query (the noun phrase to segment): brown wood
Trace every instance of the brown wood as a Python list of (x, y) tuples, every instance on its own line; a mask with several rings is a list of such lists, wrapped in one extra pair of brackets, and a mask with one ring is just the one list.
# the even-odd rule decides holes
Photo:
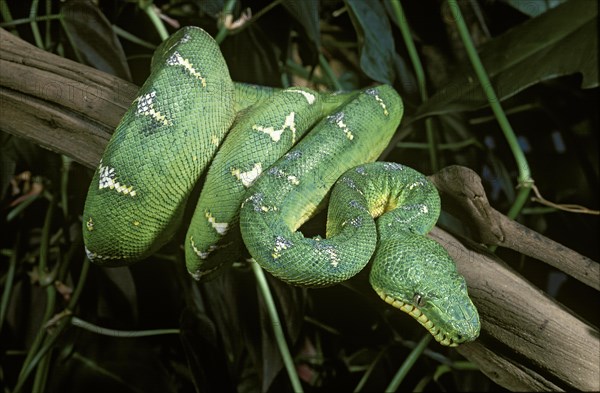
[(89, 167), (97, 166), (103, 150), (117, 124), (129, 105), (135, 97), (138, 87), (119, 78), (41, 50), (9, 33), (5, 29), (0, 29), (0, 97), (1, 109), (0, 126), (2, 130), (30, 140), (51, 150), (68, 155), (77, 161)]
[(459, 166), (450, 166), (429, 177), (441, 193), (443, 204), (443, 209), (462, 219), (470, 229), (470, 235), (476, 242), (509, 248), (544, 262), (564, 272), (583, 283), (595, 289), (600, 291), (600, 264), (520, 224), (497, 211), (489, 204), (479, 175), (470, 169)]
[(497, 383), (511, 390), (572, 390), (597, 391), (600, 386), (600, 342), (597, 329), (585, 323), (560, 304), (541, 291), (495, 256), (476, 244), (467, 240), (459, 242), (455, 237), (436, 227), (432, 232), (432, 237), (443, 245), (457, 263), (458, 270), (467, 280), (470, 295), (480, 314), (482, 329), (481, 337), (475, 342), (457, 347), (458, 352), (478, 365), (485, 374)]

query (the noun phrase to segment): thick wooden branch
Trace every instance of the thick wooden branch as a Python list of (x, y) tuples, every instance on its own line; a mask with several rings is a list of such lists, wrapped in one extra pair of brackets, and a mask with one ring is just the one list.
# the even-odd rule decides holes
[(115, 127), (126, 110), (135, 97), (138, 87), (119, 78), (44, 51), (33, 46), (0, 28), (0, 102), (1, 106), (0, 129), (17, 136), (25, 138), (56, 152), (64, 154), (89, 167), (96, 167), (103, 151)]
[(456, 348), (462, 355), (476, 363), (484, 373), (497, 383), (511, 390), (518, 391), (578, 390), (597, 391), (600, 386), (599, 363), (600, 343), (597, 330), (582, 321), (525, 279), (492, 254), (477, 244), (463, 239), (461, 243), (455, 237), (436, 227), (432, 232), (432, 237), (443, 245), (457, 263), (457, 267), (467, 280), (469, 292), (480, 314), (482, 329), (480, 338), (474, 342)]
[(489, 203), (480, 178), (475, 172), (468, 168), (457, 166), (450, 166), (429, 177), (440, 192), (443, 203), (443, 209), (458, 217), (470, 228), (470, 237), (477, 242), (489, 245), (495, 245), (508, 248), (542, 261), (566, 273), (572, 277), (595, 289), (600, 291), (600, 264), (524, 226), (495, 210)]
[[(582, 321), (477, 244), (466, 239), (459, 240), (437, 228), (431, 235), (447, 248), (467, 280), (471, 295), (481, 314), (482, 332), (478, 341), (457, 348), (460, 353), (477, 364), (492, 379), (510, 390), (600, 390), (600, 371), (599, 362), (600, 344), (598, 330)], [(120, 118), (136, 95), (136, 86), (96, 70), (42, 51), (0, 29), (0, 129), (69, 156), (89, 167), (97, 166), (102, 152)], [(598, 264), (514, 222), (486, 205), (485, 193), (472, 181), (474, 174), (455, 168), (431, 177), (441, 191), (444, 208), (454, 212), (473, 230), (473, 241), (506, 246), (549, 263), (598, 290), (600, 278)], [(548, 252), (549, 243), (553, 252)]]

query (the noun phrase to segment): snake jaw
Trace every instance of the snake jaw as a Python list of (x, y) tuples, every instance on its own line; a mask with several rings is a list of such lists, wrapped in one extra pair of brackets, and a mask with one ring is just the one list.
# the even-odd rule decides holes
[(412, 304), (403, 301), (388, 295), (383, 291), (379, 289), (375, 290), (382, 300), (396, 308), (410, 315), (415, 319), (430, 332), (437, 342), (445, 346), (454, 347), (458, 346), (460, 342), (451, 337), (447, 334), (439, 327), (434, 324), (420, 309)]

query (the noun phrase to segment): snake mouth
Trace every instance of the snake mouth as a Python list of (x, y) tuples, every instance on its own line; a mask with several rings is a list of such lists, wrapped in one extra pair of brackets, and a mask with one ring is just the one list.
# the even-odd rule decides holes
[(390, 296), (378, 289), (376, 289), (377, 294), (387, 303), (400, 310), (410, 315), (429, 331), (430, 334), (434, 337), (436, 341), (445, 346), (454, 347), (458, 346), (460, 342), (455, 339), (444, 332), (438, 327), (417, 307)]

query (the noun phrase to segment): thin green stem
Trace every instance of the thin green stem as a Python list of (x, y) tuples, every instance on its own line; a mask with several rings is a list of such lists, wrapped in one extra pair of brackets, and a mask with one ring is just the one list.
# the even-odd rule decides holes
[[(425, 73), (412, 37), (405, 13), (399, 0), (391, 0), (391, 5), (396, 17), (401, 34), (414, 70), (422, 103), (428, 100), (428, 96)], [(426, 137), (427, 135), (429, 156), (433, 173), (439, 169), (437, 144), (432, 118), (427, 118), (425, 121)]]
[(16, 218), (16, 217), (36, 200), (42, 197), (42, 195), (40, 194), (32, 194), (34, 195), (30, 195), (25, 199), (17, 205), (8, 213), (6, 217), (6, 221), (9, 222)]
[[(215, 37), (215, 41), (220, 45), (225, 38), (226, 38), (229, 33), (229, 28), (223, 23), (220, 27), (218, 32)], [(222, 15), (225, 17), (227, 15), (231, 15), (236, 4), (238, 0), (228, 0), (225, 4), (222, 11)]]
[(462, 370), (479, 371), (480, 369), (476, 364), (470, 361), (456, 361), (451, 364), (452, 369), (457, 370)]
[(335, 91), (341, 91), (342, 87), (330, 66), (327, 60), (323, 54), (319, 52), (319, 64), (325, 73), (331, 84), (331, 85)]
[[(54, 214), (54, 201), (50, 200), (44, 221), (44, 226), (42, 229), (42, 234), (40, 244), (40, 252), (38, 264), (38, 274), (40, 283), (46, 279), (47, 262), (48, 254), (48, 245), (50, 237), (50, 229), (52, 225), (52, 218)], [(43, 324), (39, 330), (27, 354), (19, 375), (19, 380), (26, 378), (25, 371), (31, 369), (31, 364), (37, 351), (44, 341), (46, 334), (46, 330)], [(44, 324), (51, 318), (54, 312), (54, 306), (56, 299), (56, 292), (53, 286), (46, 284), (46, 307), (42, 320)]]
[(388, 345), (381, 350), (373, 360), (361, 378), (359, 382), (355, 387), (354, 392), (357, 393), (361, 391), (368, 380), (372, 373), (375, 369), (375, 367), (383, 357), (384, 354), (390, 349)]
[(326, 85), (327, 81), (323, 78), (319, 77), (315, 77), (314, 75), (310, 75), (309, 71), (299, 64), (290, 59), (287, 59), (285, 66), (288, 71), (304, 79), (309, 80), (314, 83)]
[[(50, 350), (67, 327), (70, 326), (69, 317), (62, 319), (52, 335), (46, 335), (43, 344), (37, 353), (32, 352), (33, 345), (28, 352), (27, 357), (24, 363), (18, 378), (17, 383), (12, 393), (20, 393), (29, 375)], [(77, 285), (72, 295), (66, 310), (73, 310), (77, 304), (85, 283), (91, 263), (85, 258)], [(45, 332), (45, 326), (49, 318), (43, 320), (44, 324), (36, 337), (36, 342), (41, 332)], [(55, 294), (54, 287), (48, 287), (48, 289), (52, 289)], [(38, 344), (36, 348), (40, 346)]]
[(17, 231), (16, 236), (14, 242), (14, 247), (9, 258), (9, 264), (3, 291), (1, 300), (0, 305), (0, 334), (2, 331), (3, 324), (7, 312), (10, 299), (12, 293), (12, 289), (14, 282), (14, 278), (17, 264), (18, 260), (18, 249), (20, 242), (20, 231)]
[(135, 331), (119, 330), (112, 329), (101, 327), (86, 321), (80, 319), (77, 317), (73, 316), (70, 318), (72, 325), (100, 335), (123, 338), (133, 338), (153, 336), (175, 334), (180, 334), (180, 329), (159, 329)]
[[(52, 36), (51, 33), (51, 22), (50, 20), (46, 20), (44, 25), (45, 27), (44, 37), (45, 39), (44, 47), (48, 49), (51, 45)], [(49, 15), (52, 11), (52, 1), (50, 0), (46, 0), (45, 5), (45, 11), (46, 15)]]
[[(505, 110), (506, 115), (512, 115), (530, 111), (539, 110), (542, 108), (538, 103), (526, 103), (524, 104), (518, 105)], [(469, 119), (469, 125), (476, 125), (484, 123), (495, 120), (494, 114), (489, 116), (483, 116)]]
[[(8, 5), (6, 1), (0, 1), (0, 15), (5, 22), (1, 23), (0, 22), (0, 27), (2, 27), (15, 26), (10, 24), (13, 22), (12, 14)], [(16, 35), (18, 37), (19, 35), (17, 29), (13, 29), (12, 33)]]
[(31, 393), (44, 393), (50, 366), (51, 356), (44, 356), (40, 361), (35, 373), (33, 385)]
[(82, 267), (77, 285), (74, 290), (67, 306), (67, 309), (74, 310), (77, 303), (83, 290), (89, 271), (91, 264), (91, 262), (85, 257)]
[(437, 172), (439, 169), (438, 152), (437, 141), (433, 124), (433, 118), (425, 118), (425, 124), (426, 132), (428, 143), (428, 150), (430, 159), (431, 167), (432, 172)]
[(112, 25), (113, 30), (118, 36), (138, 45), (144, 47), (148, 49), (155, 50), (158, 46), (150, 42), (144, 40), (132, 34), (116, 25)]
[(260, 266), (252, 259), (250, 262), (257, 281), (258, 287), (263, 297), (269, 317), (270, 318), (276, 340), (294, 392), (302, 392), (303, 390), (298, 375), (296, 371), (294, 362), (288, 347), (275, 304), (273, 299), (265, 276)]
[[(56, 295), (56, 292), (53, 286), (48, 286), (46, 289), (46, 306), (44, 315), (42, 319), (42, 323), (34, 340), (29, 350), (20, 372), (17, 385), (23, 385), (28, 376), (35, 367), (43, 355), (39, 354), (43, 351), (39, 349), (43, 342), (46, 335), (45, 325), (53, 315)], [(16, 387), (14, 391), (17, 391)]]
[[(437, 146), (438, 150), (451, 150), (462, 149), (469, 146), (474, 145), (478, 147), (482, 147), (481, 146), (478, 140), (474, 138), (471, 138), (457, 142), (441, 144)], [(401, 142), (395, 146), (399, 148), (412, 149), (428, 149), (429, 147), (428, 143), (410, 142)]]
[(523, 207), (527, 202), (529, 200), (529, 196), (531, 191), (531, 184), (525, 186), (521, 186), (518, 190), (515, 200), (512, 205), (507, 214), (507, 216), (513, 219), (519, 215)]
[(48, 21), (61, 19), (63, 16), (56, 14), (51, 15), (37, 16), (33, 18), (30, 17), (11, 20), (5, 20), (5, 22), (0, 23), (0, 27), (6, 28), (7, 27), (11, 27), (24, 24), (29, 24), (33, 22)]
[(47, 210), (41, 235), (38, 268), (38, 273), (39, 281), (42, 286), (50, 285), (52, 280), (48, 280), (49, 274), (52, 275), (48, 271), (48, 258), (50, 239), (50, 235), (55, 207), (56, 205), (54, 196), (52, 197)]
[(454, 18), (462, 41), (465, 47), (468, 56), (495, 116), (502, 130), (512, 152), (517, 164), (519, 173), (518, 180), (520, 190), (518, 195), (509, 211), (508, 216), (512, 218), (516, 217), (526, 202), (534, 182), (532, 178), (529, 166), (526, 158), (522, 150), (519, 145), (518, 140), (494, 90), (487, 73), (484, 68), (473, 43), (458, 4), (455, 0), (448, 0), (449, 7), (454, 14)]
[(12, 393), (20, 393), (27, 379), (30, 374), (53, 346), (60, 336), (63, 331), (68, 325), (64, 320), (56, 330), (53, 335), (47, 337), (40, 349), (33, 356), (33, 352), (30, 350), (27, 356), (32, 355), (30, 359), (25, 362), (18, 378), (17, 383)]
[(158, 14), (158, 9), (151, 1), (147, 4), (142, 6), (143, 10), (149, 18), (159, 35), (159, 36), (163, 42), (165, 40), (170, 36), (164, 24), (160, 18)]
[(56, 300), (56, 291), (52, 283), (54, 282), (53, 273), (48, 273), (48, 260), (50, 239), (50, 235), (56, 202), (56, 197), (50, 197), (50, 203), (47, 209), (41, 236), (39, 253), (38, 272), (38, 280), (41, 286), (46, 286), (46, 307), (40, 328), (24, 362), (18, 380), (21, 386), (25, 382), (29, 374), (37, 365), (32, 363), (34, 359), (38, 359), (36, 362), (42, 361), (39, 368), (37, 368), (33, 386), (34, 391), (43, 391), (46, 381), (48, 369), (50, 365), (49, 360), (45, 360), (44, 356), (38, 356), (40, 352), (39, 349), (47, 340), (46, 324), (53, 317)]
[(388, 386), (385, 391), (388, 392), (395, 392), (405, 377), (417, 360), (425, 350), (432, 337), (430, 334), (426, 334), (420, 341), (417, 346), (413, 349), (409, 355), (405, 360), (397, 372)]
[[(239, 27), (234, 30), (228, 30), (225, 35), (233, 34), (237, 34), (241, 32), (254, 23), (272, 9), (283, 2), (283, 0), (274, 0), (255, 14), (248, 20)], [(217, 40), (217, 42), (221, 42)]]
[[(290, 87), (291, 84), (290, 79), (288, 73), (284, 70), (282, 73), (281, 71), (281, 76), (280, 78), (282, 87), (285, 89), (289, 87)], [(279, 67), (282, 68), (284, 67)]]
[(31, 21), (30, 24), (35, 43), (40, 49), (44, 49), (43, 41), (39, 29), (39, 27), (36, 20), (39, 0), (32, 0), (29, 17)]
[(413, 66), (418, 85), (420, 95), (422, 100), (426, 100), (428, 96), (426, 85), (426, 80), (424, 70), (410, 32), (410, 28), (407, 22), (406, 16), (399, 0), (391, 0), (391, 4), (398, 22), (398, 26), (400, 30), (410, 59)]

